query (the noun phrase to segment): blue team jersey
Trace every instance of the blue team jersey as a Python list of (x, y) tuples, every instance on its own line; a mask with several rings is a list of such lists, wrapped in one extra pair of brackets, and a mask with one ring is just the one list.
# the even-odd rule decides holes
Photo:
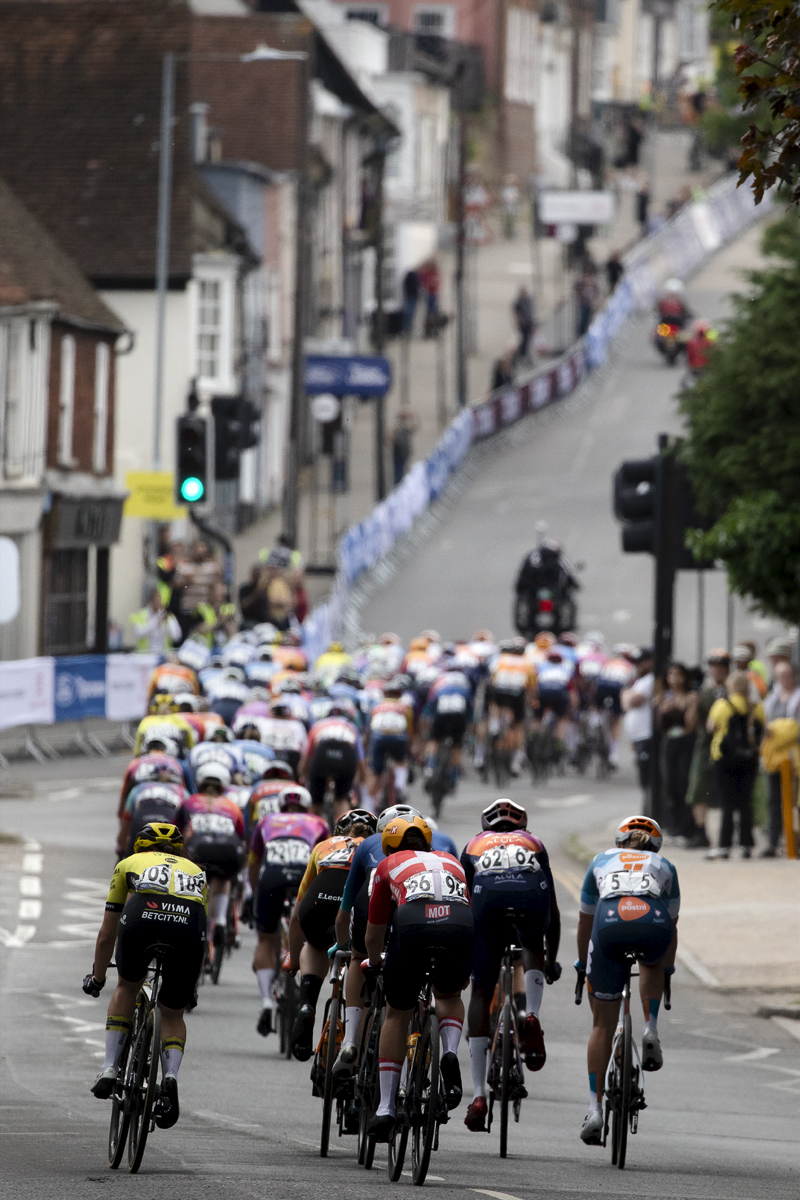
[[(356, 850), (351, 862), (340, 907), (343, 912), (351, 912), (359, 891), (371, 873), (385, 857), (381, 843), (382, 833), (376, 833), (363, 840)], [(432, 833), (432, 850), (451, 853), (457, 858), (457, 850), (454, 842), (446, 835), (437, 831)]]
[(611, 900), (621, 896), (632, 896), (660, 898), (665, 902), (671, 919), (677, 918), (680, 907), (680, 892), (677, 871), (667, 859), (652, 851), (615, 848), (596, 855), (587, 871), (581, 891), (580, 910), (588, 915), (593, 914), (600, 901)]
[(574, 664), (565, 660), (561, 662), (550, 662), (546, 661), (537, 665), (537, 682), (540, 691), (564, 690), (568, 688), (574, 672)]
[[(449, 673), (442, 678), (432, 687), (421, 715), (427, 718), (432, 718), (438, 714), (457, 713), (458, 711), (452, 703), (448, 703), (449, 698), (455, 697), (464, 699), (464, 706), (460, 711), (464, 713), (468, 721), (472, 721), (472, 691), (468, 679), (460, 671)], [(443, 699), (445, 704), (439, 704)]]

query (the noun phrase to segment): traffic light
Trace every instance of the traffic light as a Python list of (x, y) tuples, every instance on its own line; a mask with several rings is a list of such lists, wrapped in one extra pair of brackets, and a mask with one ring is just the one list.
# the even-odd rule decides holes
[(613, 483), (613, 500), (614, 514), (622, 524), (622, 549), (628, 553), (656, 553), (656, 526), (658, 491), (660, 480), (660, 456), (642, 460), (629, 460), (622, 463), (615, 473)]
[(252, 402), (242, 397), (214, 397), (212, 401), (212, 409), (215, 425), (215, 477), (219, 480), (238, 480), (241, 451), (257, 445), (260, 437), (260, 412)]
[(178, 503), (195, 504), (200, 503), (207, 499), (207, 428), (205, 419), (194, 415), (188, 415), (177, 418), (176, 441), (176, 498)]

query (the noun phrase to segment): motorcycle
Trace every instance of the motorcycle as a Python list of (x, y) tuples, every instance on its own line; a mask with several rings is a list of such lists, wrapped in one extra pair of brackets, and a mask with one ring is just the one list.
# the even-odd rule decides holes
[(653, 340), (656, 348), (662, 356), (666, 358), (668, 365), (674, 366), (679, 355), (684, 349), (684, 338), (681, 326), (676, 323), (661, 320), (653, 333)]
[(568, 595), (559, 600), (549, 588), (539, 588), (533, 596), (517, 595), (514, 615), (515, 625), (520, 633), (531, 639), (541, 632), (551, 632), (557, 637), (566, 630), (574, 629), (577, 621), (577, 610), (574, 598)]

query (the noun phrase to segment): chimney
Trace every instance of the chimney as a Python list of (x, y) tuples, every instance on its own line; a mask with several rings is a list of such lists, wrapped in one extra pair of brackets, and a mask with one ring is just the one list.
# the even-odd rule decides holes
[(195, 102), (190, 105), (191, 135), (192, 158), (194, 163), (201, 163), (206, 161), (208, 156), (208, 130), (207, 117), (210, 105), (204, 102)]

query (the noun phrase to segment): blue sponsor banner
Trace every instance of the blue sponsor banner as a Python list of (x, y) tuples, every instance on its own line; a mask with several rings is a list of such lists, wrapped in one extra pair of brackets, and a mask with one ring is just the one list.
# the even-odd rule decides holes
[(56, 657), (55, 662), (55, 722), (81, 719), (89, 717), (106, 717), (106, 658), (102, 654), (70, 657)]
[(387, 358), (375, 356), (312, 356), (305, 357), (305, 390), (308, 395), (328, 393), (338, 396), (354, 395), (369, 396), (384, 394), (390, 389), (392, 380), (391, 365)]

